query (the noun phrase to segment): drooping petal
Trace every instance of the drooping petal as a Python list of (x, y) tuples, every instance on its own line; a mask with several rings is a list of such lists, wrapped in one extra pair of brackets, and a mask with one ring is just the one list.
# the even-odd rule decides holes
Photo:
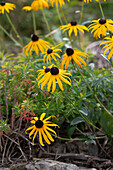
[(42, 129), (42, 133), (43, 137), (47, 144), (51, 144), (47, 137), (47, 136)]
[(39, 141), (42, 146), (44, 146), (42, 139), (42, 130), (39, 130)]

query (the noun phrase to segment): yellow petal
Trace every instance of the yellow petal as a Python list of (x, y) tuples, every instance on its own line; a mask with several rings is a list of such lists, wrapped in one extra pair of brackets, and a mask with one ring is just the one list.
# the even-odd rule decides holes
[(40, 120), (43, 120), (46, 114), (47, 113), (42, 113), (40, 117)]
[(39, 141), (42, 146), (44, 146), (42, 139), (42, 134), (40, 133), (42, 133), (40, 129), (39, 132)]

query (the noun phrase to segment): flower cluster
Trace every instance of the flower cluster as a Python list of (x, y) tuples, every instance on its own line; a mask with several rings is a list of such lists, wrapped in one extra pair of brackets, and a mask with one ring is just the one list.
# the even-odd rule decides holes
[[(48, 92), (54, 93), (57, 88), (64, 92), (64, 83), (70, 87), (72, 82), (71, 80), (72, 76), (71, 72), (68, 69), (70, 63), (75, 67), (82, 69), (87, 66), (86, 61), (89, 55), (85, 53), (78, 49), (73, 48), (73, 42), (70, 47), (65, 49), (65, 52), (60, 48), (61, 44), (57, 44), (53, 45), (49, 42), (44, 40), (37, 35), (34, 28), (34, 33), (31, 37), (31, 41), (23, 47), (23, 51), (25, 55), (31, 57), (34, 51), (37, 56), (43, 56), (43, 62), (48, 64), (53, 62), (55, 63), (48, 66), (43, 66), (43, 69), (37, 70), (38, 74), (37, 79), (38, 85), (42, 91), (46, 85), (46, 87)], [(113, 32), (113, 20), (107, 19), (103, 15), (103, 17), (96, 20), (92, 20), (88, 27), (76, 21), (71, 21), (66, 24), (60, 26), (59, 29), (63, 34), (68, 32), (68, 37), (74, 36), (75, 38), (80, 35), (90, 31), (96, 39), (104, 37), (104, 41), (99, 45), (105, 47), (102, 47), (102, 52), (104, 49), (104, 56), (109, 49), (110, 51), (108, 55), (108, 59), (112, 58), (113, 52), (113, 35), (111, 38), (110, 36), (106, 37), (108, 35)], [(42, 147), (46, 144), (51, 144), (54, 140), (52, 136), (52, 133), (56, 135), (56, 132), (51, 128), (59, 126), (51, 122), (49, 119), (56, 116), (50, 116), (45, 119), (46, 113), (42, 113), (40, 116), (36, 117), (36, 115), (22, 107), (20, 114), (21, 114), (20, 119), (24, 120), (31, 120), (30, 122), (32, 125), (24, 131), (29, 134), (29, 139), (32, 139), (32, 142), (34, 145), (37, 141)], [(50, 4), (52, 7), (56, 6), (57, 8), (65, 5), (65, 0), (50, 0), (48, 3), (48, 0), (35, 0), (28, 6), (24, 6), (22, 9), (26, 11), (34, 11), (42, 10), (45, 8), (49, 9)], [(0, 2), (0, 14), (8, 13), (16, 8), (15, 4), (4, 2)], [(26, 79), (24, 85), (26, 86), (30, 84), (29, 79)], [(93, 1), (91, 0), (84, 0), (85, 4)], [(101, 3), (99, 0), (95, 0), (97, 2)], [(13, 25), (13, 30), (18, 34), (15, 30)], [(8, 96), (8, 99), (11, 99), (11, 96)], [(71, 0), (67, 0), (68, 3)], [(11, 21), (9, 20), (11, 24), (12, 25)], [(49, 27), (49, 23), (47, 26)], [(8, 16), (8, 14), (5, 15)]]

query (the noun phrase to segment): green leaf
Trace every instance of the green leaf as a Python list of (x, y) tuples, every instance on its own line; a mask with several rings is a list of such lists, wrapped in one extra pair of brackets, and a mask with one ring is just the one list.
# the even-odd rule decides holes
[(72, 120), (70, 125), (76, 125), (80, 123), (86, 121), (81, 117), (77, 117), (73, 120)]
[(104, 130), (109, 138), (111, 138), (113, 134), (113, 117), (112, 117), (105, 111), (103, 111), (101, 115), (100, 122), (101, 125)]
[(82, 114), (87, 116), (89, 114), (87, 113), (88, 111), (84, 109), (85, 110), (80, 110), (78, 111), (82, 113)]
[(73, 134), (76, 128), (76, 126), (71, 126), (73, 127), (69, 127), (67, 132), (69, 136), (70, 139)]

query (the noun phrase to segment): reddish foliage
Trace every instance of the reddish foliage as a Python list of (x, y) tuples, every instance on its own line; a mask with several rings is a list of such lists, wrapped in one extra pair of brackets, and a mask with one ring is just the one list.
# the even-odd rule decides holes
[(2, 132), (0, 132), (1, 137), (3, 134), (3, 130)]
[(21, 115), (19, 119), (21, 120), (22, 119), (24, 121), (28, 120), (32, 120), (31, 116), (32, 117), (37, 116), (35, 114), (31, 112), (26, 110), (23, 108), (22, 108), (20, 113)]

